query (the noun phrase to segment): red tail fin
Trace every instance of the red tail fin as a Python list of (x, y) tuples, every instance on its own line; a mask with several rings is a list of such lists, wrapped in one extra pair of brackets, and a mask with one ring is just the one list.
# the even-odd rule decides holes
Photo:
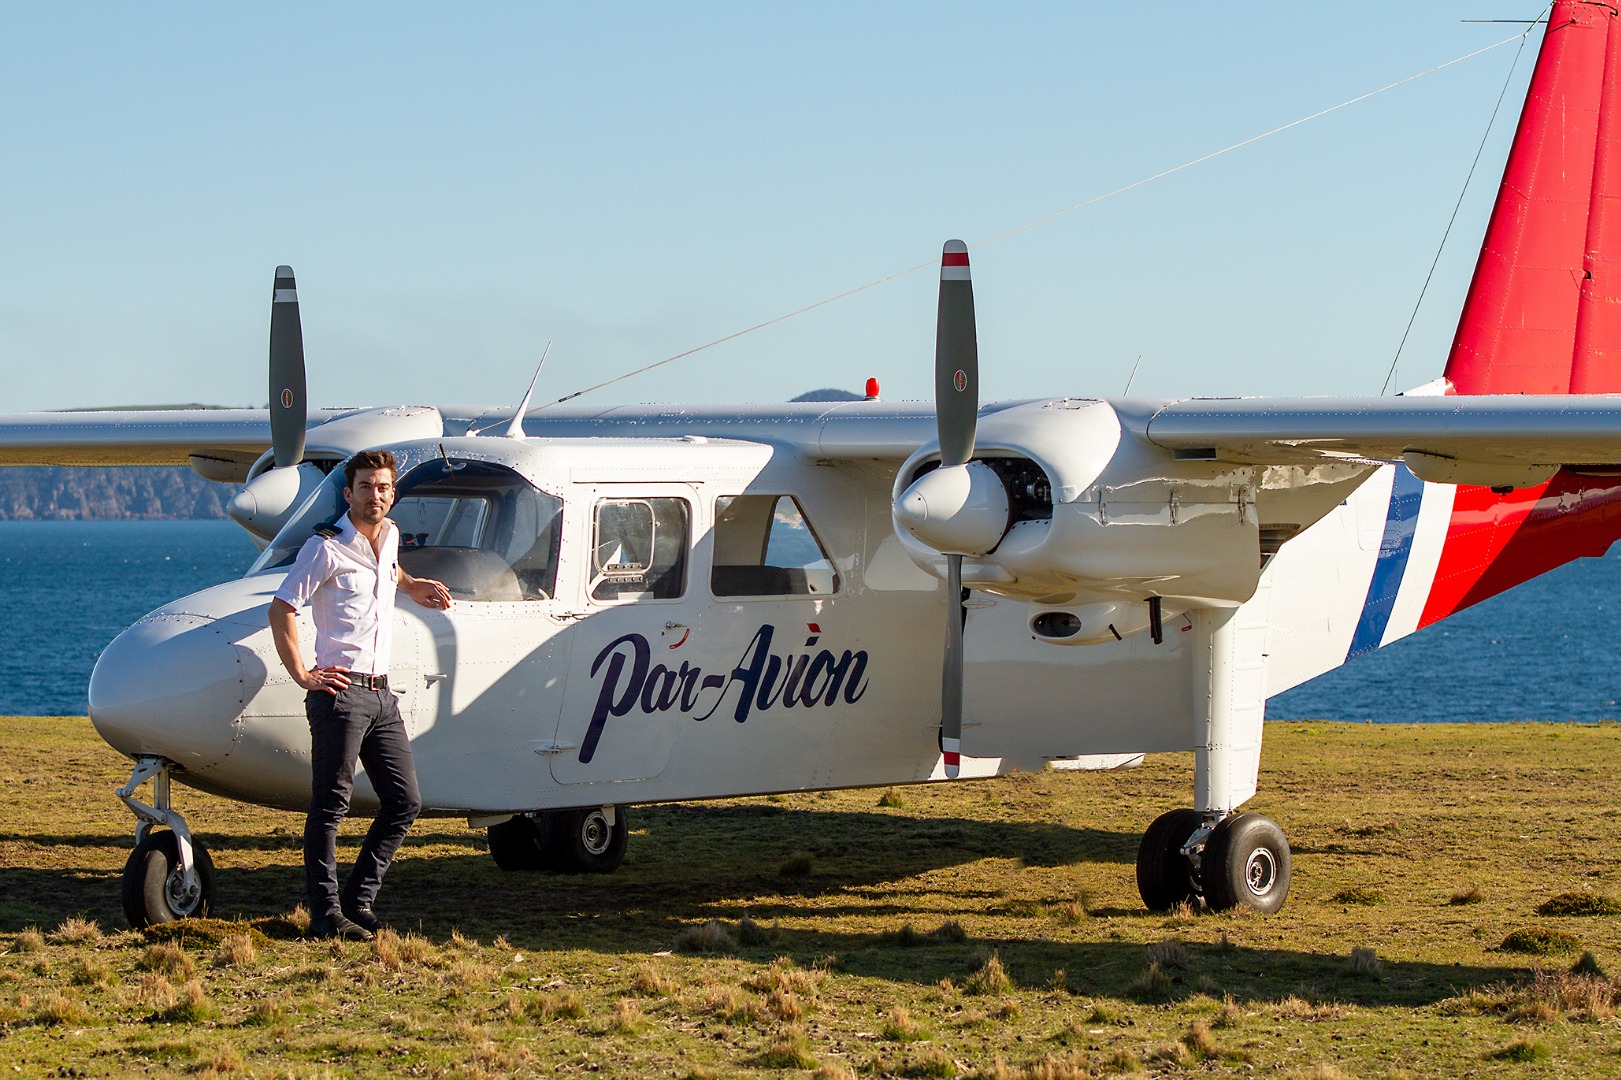
[[(1621, 392), (1621, 30), (1615, 6), (1585, 0), (1556, 1), (1445, 373), (1456, 394), (1556, 394)], [(1611, 476), (1578, 476), (1562, 470), (1545, 486), (1501, 493), (1478, 487), (1458, 488), (1442, 556), (1419, 625), (1426, 625), (1576, 558), (1603, 554), (1621, 534), (1621, 482)]]
[(1583, 0), (1559, 0), (1554, 5), (1496, 203), (1445, 373), (1457, 394), (1553, 394), (1621, 391), (1621, 234), (1621, 36), (1614, 6)]

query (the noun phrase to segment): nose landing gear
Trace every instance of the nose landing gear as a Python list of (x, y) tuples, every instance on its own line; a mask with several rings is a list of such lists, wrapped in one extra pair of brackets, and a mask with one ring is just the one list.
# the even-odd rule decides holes
[(489, 826), (487, 832), (491, 855), (503, 870), (516, 871), (547, 870), (566, 873), (610, 873), (622, 863), (628, 835), (625, 806), (605, 806), (562, 811), (543, 811), (530, 814), (521, 814)]
[[(206, 917), (214, 897), (214, 869), (207, 849), (193, 837), (183, 817), (171, 807), (169, 782), (175, 766), (166, 759), (148, 756), (138, 758), (130, 780), (116, 793), (137, 817), (136, 845), (125, 865), (122, 878), (123, 909), (132, 927), (139, 928), (189, 917)], [(147, 779), (153, 780), (153, 802), (149, 805), (135, 798), (134, 793)]]

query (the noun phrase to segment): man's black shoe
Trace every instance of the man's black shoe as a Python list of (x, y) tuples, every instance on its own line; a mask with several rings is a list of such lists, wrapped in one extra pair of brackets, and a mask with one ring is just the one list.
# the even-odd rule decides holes
[(349, 941), (371, 941), (374, 935), (372, 931), (339, 914), (338, 915), (314, 918), (309, 922), (308, 937), (326, 939), (339, 939)]
[(382, 929), (383, 925), (370, 907), (345, 907), (342, 913), (344, 917), (360, 927), (374, 934)]

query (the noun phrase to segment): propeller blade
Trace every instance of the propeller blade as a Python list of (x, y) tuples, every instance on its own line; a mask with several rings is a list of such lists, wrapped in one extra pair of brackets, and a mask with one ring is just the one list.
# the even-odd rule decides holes
[(938, 307), (935, 376), (938, 433), (943, 467), (965, 465), (973, 453), (978, 402), (978, 357), (973, 296), (967, 248), (961, 240), (946, 241), (943, 250)]
[(306, 377), (301, 325), (294, 273), (291, 267), (283, 265), (276, 268), (270, 331), (269, 364), (270, 416), (274, 466), (280, 468), (299, 464), (304, 454), (307, 419)]
[(963, 666), (962, 583), (962, 554), (947, 554), (947, 593), (948, 597), (946, 642), (942, 680), (942, 707), (941, 740), (946, 776), (952, 779), (959, 777), (962, 716)]

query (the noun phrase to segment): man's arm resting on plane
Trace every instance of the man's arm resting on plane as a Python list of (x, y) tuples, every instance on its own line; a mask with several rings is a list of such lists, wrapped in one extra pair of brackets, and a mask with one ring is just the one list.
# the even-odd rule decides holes
[(425, 607), (448, 610), (451, 604), (451, 595), (447, 587), (441, 582), (433, 579), (412, 577), (402, 567), (398, 572), (397, 588), (408, 595), (418, 604)]

